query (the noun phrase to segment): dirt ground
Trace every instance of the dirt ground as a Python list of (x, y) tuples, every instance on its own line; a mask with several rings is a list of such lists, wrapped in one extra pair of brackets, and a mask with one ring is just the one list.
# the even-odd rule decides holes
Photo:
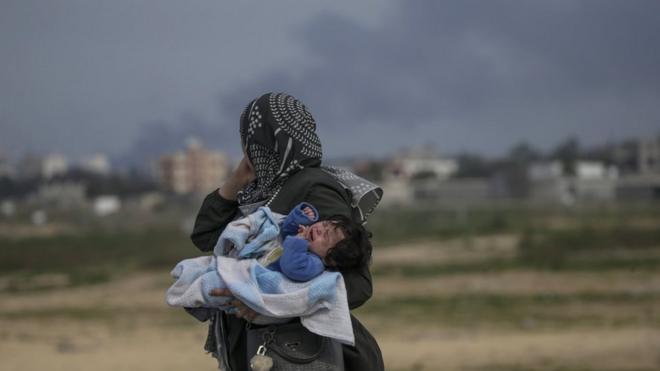
[[(388, 369), (463, 370), (561, 369), (590, 370), (652, 370), (660, 368), (658, 345), (660, 341), (660, 331), (640, 328), (616, 330), (561, 331), (538, 333), (497, 333), (462, 331), (422, 331), (413, 337), (398, 337), (394, 332), (375, 333), (383, 351)], [(145, 324), (134, 327), (114, 327), (88, 323), (84, 324), (59, 321), (48, 323), (8, 323), (3, 321), (0, 354), (4, 370), (42, 370), (65, 371), (88, 370), (214, 370), (215, 361), (201, 351), (205, 328), (192, 322), (185, 328), (175, 328)]]
[[(655, 272), (610, 271), (606, 272), (563, 272), (508, 271), (504, 272), (455, 274), (447, 276), (415, 277), (376, 277), (374, 298), (358, 315), (376, 337), (382, 349), (388, 370), (561, 370), (565, 371), (616, 370), (660, 370), (660, 327), (654, 312), (660, 311), (656, 295), (660, 295), (660, 276)], [(57, 371), (96, 370), (100, 371), (141, 370), (214, 370), (216, 362), (202, 351), (207, 328), (180, 310), (169, 308), (164, 304), (164, 292), (170, 281), (167, 272), (134, 274), (105, 284), (38, 291), (0, 292), (0, 369), (8, 371), (48, 370)], [(412, 318), (394, 308), (389, 311), (369, 310), (370, 306), (385, 305), (398, 298), (451, 298), (457, 295), (512, 295), (524, 298), (538, 293), (564, 295), (601, 295), (642, 294), (646, 299), (625, 304), (625, 316), (612, 314), (613, 321), (607, 322), (607, 313), (622, 309), (597, 303), (568, 302), (557, 307), (567, 315), (596, 313), (598, 322), (582, 321), (559, 326), (522, 327), (500, 326), (498, 317), (477, 321), (473, 327), (441, 320), (442, 312), (430, 308)], [(425, 264), (430, 253), (435, 260), (470, 259), (470, 251), (451, 256), (451, 246), (438, 254), (430, 242), (391, 248), (376, 254), (374, 265), (402, 261)], [(473, 251), (507, 255), (511, 253), (511, 241), (502, 236), (489, 243), (477, 241)], [(638, 312), (648, 314), (641, 319), (620, 321)]]

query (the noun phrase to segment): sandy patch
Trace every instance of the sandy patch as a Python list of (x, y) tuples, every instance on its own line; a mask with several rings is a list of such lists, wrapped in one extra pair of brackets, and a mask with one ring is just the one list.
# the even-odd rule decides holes
[(511, 271), (507, 272), (473, 273), (428, 277), (379, 277), (374, 283), (374, 295), (379, 298), (383, 298), (395, 296), (425, 296), (467, 294), (472, 293), (505, 294), (560, 294), (599, 293), (660, 293), (660, 276), (654, 272), (611, 271), (607, 272), (554, 272), (532, 271)]
[(409, 264), (417, 264), (421, 265), (428, 264), (448, 263), (467, 262), (492, 258), (512, 258), (515, 254), (518, 237), (513, 235), (495, 235), (489, 236), (476, 237), (468, 239), (454, 239), (443, 241), (429, 241), (398, 245), (379, 249), (375, 247), (373, 259), (374, 265)]
[(660, 342), (660, 331), (637, 329), (612, 331), (571, 331), (540, 333), (473, 333), (455, 334), (450, 337), (432, 333), (422, 334), (416, 338), (381, 338), (380, 345), (385, 355), (388, 368), (395, 369), (411, 369), (444, 370), (487, 369), (494, 366), (506, 367), (516, 365), (525, 365), (529, 367), (548, 365), (571, 367), (578, 369), (614, 370), (656, 369), (660, 366), (660, 350), (657, 346)]

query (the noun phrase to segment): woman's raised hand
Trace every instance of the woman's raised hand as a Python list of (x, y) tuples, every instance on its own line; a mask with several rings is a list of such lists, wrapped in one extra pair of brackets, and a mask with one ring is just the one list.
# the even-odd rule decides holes
[(236, 168), (225, 183), (219, 190), (219, 194), (224, 198), (230, 200), (236, 200), (238, 191), (254, 180), (256, 176), (253, 168), (248, 158), (244, 156)]

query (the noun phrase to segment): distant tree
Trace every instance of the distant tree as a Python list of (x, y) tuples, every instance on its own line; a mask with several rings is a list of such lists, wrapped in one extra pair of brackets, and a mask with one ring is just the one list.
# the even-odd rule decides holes
[(614, 144), (609, 143), (607, 144), (601, 145), (590, 148), (586, 148), (581, 151), (581, 157), (588, 160), (601, 162), (607, 165), (612, 165), (616, 163), (615, 153), (616, 151)]
[(528, 175), (528, 169), (530, 164), (543, 159), (542, 153), (526, 142), (521, 142), (512, 147), (505, 159), (496, 165), (498, 175), (502, 178), (508, 194), (512, 197), (517, 198), (525, 198), (529, 195), (530, 189), (530, 181)]
[(412, 174), (411, 179), (411, 180), (415, 181), (416, 180), (424, 180), (435, 179), (437, 178), (437, 174), (435, 172), (427, 170), (423, 170)]
[(528, 165), (533, 162), (543, 159), (543, 154), (538, 150), (533, 147), (529, 144), (525, 142), (520, 142), (512, 147), (509, 152), (507, 158), (510, 161), (514, 163), (524, 165)]
[(479, 155), (468, 153), (462, 153), (457, 156), (458, 168), (457, 172), (452, 176), (455, 178), (477, 178), (490, 177), (493, 173), (493, 168), (491, 163)]
[(576, 163), (580, 157), (580, 146), (577, 137), (570, 137), (565, 140), (559, 143), (552, 152), (551, 155), (552, 158), (560, 161), (564, 170), (567, 175), (575, 175), (575, 171)]
[(377, 182), (383, 180), (383, 174), (385, 166), (384, 161), (370, 160), (354, 164), (353, 169), (357, 175), (361, 176), (368, 180)]
[(113, 194), (122, 197), (130, 196), (156, 190), (158, 189), (158, 185), (151, 179), (142, 172), (132, 169), (125, 174), (119, 173), (114, 173), (105, 175), (93, 173), (80, 169), (73, 169), (65, 175), (59, 176), (51, 181), (69, 181), (78, 182), (84, 184), (86, 189), (86, 195), (89, 197), (96, 197), (100, 195)]
[(12, 199), (25, 197), (31, 193), (35, 192), (41, 182), (41, 178), (17, 179), (6, 177), (0, 177), (0, 200), (5, 198)]

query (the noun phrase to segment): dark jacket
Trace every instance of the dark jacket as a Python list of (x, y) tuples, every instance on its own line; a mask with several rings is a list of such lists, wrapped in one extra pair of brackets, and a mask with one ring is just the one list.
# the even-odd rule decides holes
[[(328, 174), (318, 168), (306, 168), (290, 177), (269, 207), (276, 213), (286, 214), (300, 202), (307, 202), (315, 206), (322, 220), (334, 215), (342, 215), (359, 220), (350, 205), (350, 198), (344, 189)], [(216, 190), (205, 198), (196, 219), (191, 238), (194, 244), (202, 251), (211, 251), (227, 224), (237, 217), (238, 209), (237, 202), (227, 200), (221, 197)], [(346, 370), (384, 370), (382, 354), (375, 340), (368, 331), (355, 317), (351, 316), (355, 338), (355, 347), (344, 346), (344, 357)], [(229, 359), (232, 370), (247, 370), (246, 354), (245, 320), (226, 315), (226, 340), (228, 344)], [(355, 309), (365, 303), (372, 295), (372, 281), (368, 266), (360, 270), (343, 273), (347, 291), (349, 309)], [(211, 338), (214, 331), (209, 331)]]

